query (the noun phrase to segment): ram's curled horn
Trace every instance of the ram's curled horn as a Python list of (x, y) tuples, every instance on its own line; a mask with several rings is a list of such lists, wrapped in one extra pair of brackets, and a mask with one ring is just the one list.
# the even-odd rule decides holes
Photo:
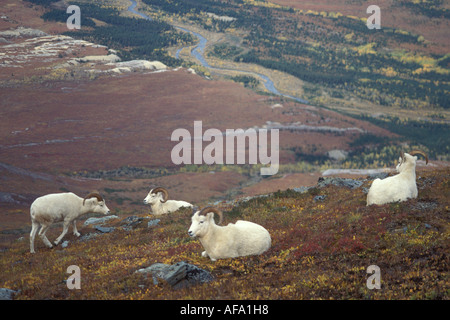
[(104, 201), (101, 195), (96, 192), (92, 192), (90, 193), (86, 196), (84, 197), (83, 201), (83, 205), (85, 204), (85, 200), (88, 199), (95, 197), (100, 203), (100, 201)]
[(424, 156), (425, 160), (426, 160), (426, 164), (428, 164), (428, 158), (426, 153), (422, 151), (418, 150), (414, 150), (409, 153), (409, 154), (413, 156), (419, 154), (423, 156)]
[(157, 188), (152, 189), (151, 193), (156, 194), (159, 192), (162, 192), (163, 194), (163, 200), (160, 201), (163, 203), (164, 203), (168, 200), (168, 196), (169, 196), (168, 192), (165, 188), (161, 187), (157, 187)]
[(223, 216), (222, 212), (219, 209), (212, 207), (209, 206), (204, 208), (199, 212), (199, 215), (205, 215), (205, 217), (207, 213), (211, 212), (215, 213), (219, 216), (219, 220), (218, 224), (220, 225), (221, 224), (223, 220)]

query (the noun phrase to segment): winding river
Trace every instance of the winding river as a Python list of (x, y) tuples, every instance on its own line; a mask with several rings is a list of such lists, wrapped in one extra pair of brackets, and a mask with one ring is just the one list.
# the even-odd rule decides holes
[[(263, 79), (264, 87), (270, 92), (276, 95), (286, 97), (294, 100), (303, 104), (308, 104), (308, 101), (305, 100), (298, 97), (293, 96), (280, 93), (276, 88), (272, 80), (268, 77), (266, 75), (254, 72), (236, 69), (225, 68), (221, 68), (210, 66), (203, 56), (205, 47), (207, 43), (207, 39), (198, 33), (179, 26), (173, 26), (177, 29), (186, 32), (190, 33), (199, 39), (199, 43), (191, 50), (191, 54), (199, 61), (201, 65), (211, 70), (226, 71), (236, 71), (249, 74), (254, 74)], [(128, 11), (138, 15), (145, 19), (152, 20), (150, 17), (136, 10), (137, 2), (134, 0), (129, 0), (132, 4), (128, 7)], [(179, 48), (176, 53), (176, 58), (179, 59), (179, 54), (183, 48)]]

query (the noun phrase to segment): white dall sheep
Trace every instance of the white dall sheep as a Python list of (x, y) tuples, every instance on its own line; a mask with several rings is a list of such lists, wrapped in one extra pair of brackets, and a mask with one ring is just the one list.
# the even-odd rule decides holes
[(417, 198), (418, 192), (416, 181), (416, 175), (415, 171), (417, 158), (416, 153), (424, 156), (426, 160), (426, 165), (428, 162), (428, 157), (424, 152), (417, 150), (408, 153), (403, 153), (399, 159), (399, 163), (396, 168), (399, 173), (397, 175), (386, 178), (382, 180), (378, 178), (373, 181), (371, 186), (367, 195), (367, 206), (374, 204), (382, 205), (383, 204), (399, 201), (404, 201), (410, 198)]
[(30, 235), (30, 252), (35, 254), (34, 245), (35, 236), (40, 227), (39, 235), (48, 248), (52, 248), (52, 244), (47, 238), (45, 234), (52, 223), (63, 221), (63, 230), (60, 236), (55, 240), (54, 244), (58, 245), (69, 229), (69, 224), (73, 222), (73, 234), (79, 238), (80, 234), (77, 230), (76, 223), (76, 219), (82, 215), (89, 213), (96, 213), (109, 214), (110, 211), (106, 205), (104, 199), (96, 192), (89, 193), (84, 199), (70, 192), (68, 193), (62, 193), (50, 194), (39, 197), (31, 204), (30, 211), (32, 225), (32, 229)]
[(167, 190), (161, 187), (157, 187), (150, 190), (146, 198), (143, 200), (144, 204), (150, 204), (152, 209), (152, 214), (157, 216), (169, 213), (174, 212), (183, 207), (190, 208), (194, 206), (186, 201), (168, 200), (169, 195)]
[(196, 212), (192, 217), (192, 223), (188, 232), (189, 236), (194, 237), (198, 237), (205, 250), (201, 253), (203, 257), (208, 257), (213, 261), (219, 259), (232, 258), (241, 256), (258, 255), (268, 250), (271, 246), (271, 238), (269, 232), (263, 227), (257, 224), (247, 221), (239, 220), (234, 224), (231, 223), (226, 226), (219, 226), (215, 224), (214, 217), (214, 212), (220, 216), (219, 224), (223, 221), (223, 216), (220, 210), (212, 207), (208, 207)]

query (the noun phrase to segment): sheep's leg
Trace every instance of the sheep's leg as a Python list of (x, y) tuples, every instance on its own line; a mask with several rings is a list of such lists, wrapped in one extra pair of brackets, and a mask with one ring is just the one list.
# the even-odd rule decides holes
[(51, 248), (53, 247), (51, 243), (45, 235), (45, 234), (48, 229), (50, 225), (43, 225), (38, 234), (40, 234), (39, 235), (47, 247)]
[(64, 237), (68, 230), (70, 221), (64, 221), (63, 226), (63, 230), (61, 234), (54, 242), (55, 245), (57, 246), (62, 239)]
[(40, 224), (36, 222), (32, 221), (32, 229), (30, 233), (30, 253), (35, 253), (34, 246), (35, 236), (40, 226)]
[(73, 222), (73, 234), (78, 237), (80, 236), (80, 234), (77, 230), (76, 221), (75, 219)]
[(202, 257), (208, 258), (208, 257), (212, 260), (210, 261), (215, 261), (218, 259), (213, 258), (205, 251), (203, 251), (201, 255), (202, 255)]

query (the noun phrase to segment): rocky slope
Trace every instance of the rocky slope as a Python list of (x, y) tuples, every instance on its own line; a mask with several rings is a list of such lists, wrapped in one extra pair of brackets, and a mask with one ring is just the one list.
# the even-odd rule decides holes
[[(190, 223), (191, 210), (184, 210), (162, 217), (157, 221), (141, 216), (111, 219), (103, 223), (84, 224), (78, 229), (83, 235), (78, 239), (69, 233), (66, 237), (67, 247), (50, 250), (37, 240), (37, 254), (30, 254), (27, 237), (14, 240), (2, 251), (0, 286), (14, 291), (13, 299), (259, 299), (448, 299), (449, 202), (448, 198), (450, 171), (445, 169), (418, 172), (419, 197), (405, 202), (369, 207), (365, 206), (365, 198), (371, 179), (348, 179), (326, 178), (313, 187), (282, 191), (258, 197), (217, 205), (225, 212), (225, 225), (240, 219), (253, 221), (267, 228), (272, 236), (272, 247), (262, 255), (214, 261), (201, 257), (202, 247), (198, 240), (190, 238), (187, 233)], [(69, 265), (78, 265), (81, 270), (81, 290), (68, 290), (65, 281), (68, 277), (66, 270)], [(369, 289), (366, 284), (369, 275), (366, 270), (372, 264), (381, 269), (381, 289)], [(47, 233), (51, 240), (59, 234), (60, 228), (53, 228)]]

